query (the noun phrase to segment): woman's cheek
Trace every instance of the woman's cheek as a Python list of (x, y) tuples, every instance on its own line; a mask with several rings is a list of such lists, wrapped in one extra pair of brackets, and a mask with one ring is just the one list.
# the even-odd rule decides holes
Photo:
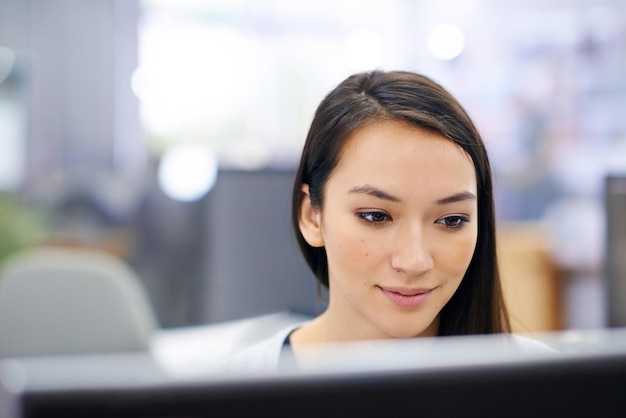
[(332, 252), (328, 254), (329, 260), (333, 259), (345, 269), (356, 270), (362, 269), (367, 262), (373, 258), (375, 248), (372, 248), (373, 241), (349, 229), (341, 229), (336, 236), (336, 242), (332, 246), (332, 250), (327, 247), (327, 253)]
[(355, 263), (364, 258), (369, 257), (371, 250), (369, 249), (366, 241), (362, 239), (356, 238), (349, 239), (344, 239), (337, 247), (337, 253), (341, 260), (348, 261)]
[(468, 267), (474, 254), (476, 245), (476, 238), (471, 236), (464, 239), (459, 242), (450, 253), (450, 265), (458, 266), (459, 271), (464, 274)]

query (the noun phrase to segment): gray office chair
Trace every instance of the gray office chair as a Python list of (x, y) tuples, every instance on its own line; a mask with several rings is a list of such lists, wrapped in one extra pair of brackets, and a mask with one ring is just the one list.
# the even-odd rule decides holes
[(33, 248), (13, 256), (6, 261), (0, 274), (0, 357), (63, 354), (100, 353), (141, 351), (149, 350), (151, 337), (157, 326), (155, 316), (139, 280), (123, 261), (112, 256), (95, 250), (59, 248)]

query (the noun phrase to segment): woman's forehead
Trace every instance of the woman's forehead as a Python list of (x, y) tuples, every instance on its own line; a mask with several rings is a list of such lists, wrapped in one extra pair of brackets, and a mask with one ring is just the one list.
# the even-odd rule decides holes
[(338, 154), (338, 163), (345, 162), (347, 153), (350, 159), (373, 157), (367, 151), (374, 148), (382, 152), (374, 155), (378, 158), (400, 154), (404, 151), (409, 151), (413, 154), (425, 154), (433, 158), (451, 157), (456, 158), (461, 157), (474, 165), (472, 158), (460, 145), (435, 130), (401, 121), (393, 120), (377, 120), (363, 124), (351, 132), (343, 142)]
[(342, 148), (338, 163), (330, 177), (340, 175), (345, 181), (371, 183), (395, 189), (410, 190), (414, 188), (423, 188), (426, 184), (432, 188), (443, 188), (442, 193), (449, 191), (457, 192), (461, 189), (476, 193), (476, 177), (474, 164), (471, 158), (458, 144), (434, 131), (395, 121), (384, 121), (365, 125), (348, 136)]

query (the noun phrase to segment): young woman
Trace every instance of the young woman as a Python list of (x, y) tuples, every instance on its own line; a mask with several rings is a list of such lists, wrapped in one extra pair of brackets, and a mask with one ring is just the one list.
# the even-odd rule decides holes
[(283, 346), (290, 346), (297, 360), (299, 350), (308, 344), (380, 339), (504, 333), (511, 331), (501, 289), (496, 256), (494, 205), (490, 166), (484, 145), (476, 128), (460, 104), (442, 87), (428, 78), (414, 73), (374, 71), (351, 76), (331, 91), (318, 107), (305, 143), (293, 190), (292, 213), (293, 228), (304, 257), (320, 283), (328, 289), (329, 301), (327, 310), (312, 321), (291, 327), (237, 355), (238, 368), (276, 369)]

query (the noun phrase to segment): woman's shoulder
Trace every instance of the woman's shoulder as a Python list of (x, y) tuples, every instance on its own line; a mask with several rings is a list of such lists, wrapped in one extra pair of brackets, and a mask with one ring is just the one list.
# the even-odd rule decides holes
[(229, 373), (267, 373), (276, 372), (279, 366), (280, 358), (283, 351), (285, 341), (292, 332), (304, 324), (293, 324), (284, 328), (267, 338), (233, 353), (226, 358), (224, 364), (224, 372)]

